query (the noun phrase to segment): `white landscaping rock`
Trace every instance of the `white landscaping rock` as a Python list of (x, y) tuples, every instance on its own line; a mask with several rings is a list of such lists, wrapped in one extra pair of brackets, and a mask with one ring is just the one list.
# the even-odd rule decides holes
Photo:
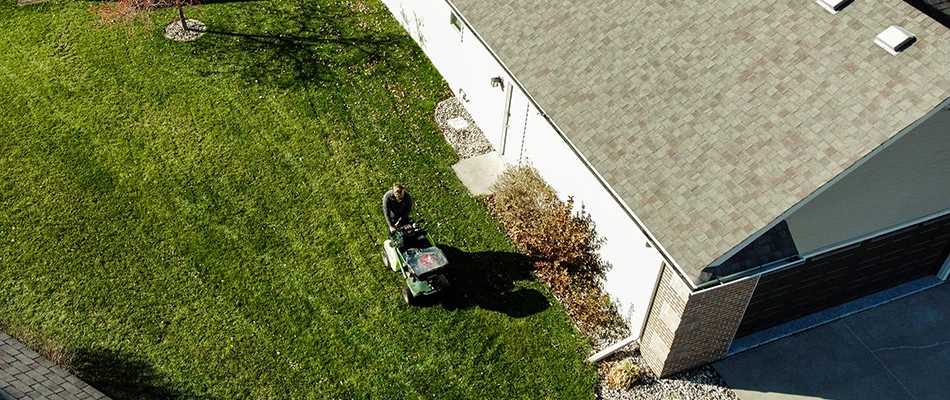
[(494, 150), (479, 128), (466, 110), (454, 96), (438, 103), (436, 107), (434, 117), (446, 140), (455, 150), (460, 159), (465, 159), (489, 153)]
[(186, 19), (187, 30), (183, 29), (182, 25), (177, 21), (171, 23), (165, 26), (164, 31), (164, 36), (169, 39), (179, 41), (191, 41), (195, 40), (204, 34), (206, 30), (206, 25), (200, 21), (193, 19)]

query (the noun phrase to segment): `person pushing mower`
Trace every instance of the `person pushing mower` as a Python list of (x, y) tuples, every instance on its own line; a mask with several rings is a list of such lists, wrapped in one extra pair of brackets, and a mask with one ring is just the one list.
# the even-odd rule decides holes
[(410, 305), (416, 305), (419, 298), (435, 295), (450, 285), (445, 273), (448, 261), (444, 253), (436, 245), (432, 237), (420, 222), (413, 222), (410, 217), (413, 201), (401, 183), (395, 183), (392, 189), (384, 194), (382, 203), (384, 216), (389, 228), (389, 239), (384, 241), (380, 249), (382, 260), (385, 266), (402, 275), (406, 286), (402, 290), (403, 300)]
[(413, 203), (412, 198), (405, 190), (403, 184), (397, 182), (393, 185), (392, 189), (386, 192), (383, 197), (382, 204), (384, 217), (388, 225), (390, 233), (394, 233), (401, 226), (411, 224), (410, 215)]

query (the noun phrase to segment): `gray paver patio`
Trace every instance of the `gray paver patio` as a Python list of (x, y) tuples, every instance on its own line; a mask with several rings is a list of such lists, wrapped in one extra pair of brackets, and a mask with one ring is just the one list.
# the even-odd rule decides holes
[(4, 332), (0, 331), (0, 400), (29, 399), (109, 399), (105, 395), (40, 355)]

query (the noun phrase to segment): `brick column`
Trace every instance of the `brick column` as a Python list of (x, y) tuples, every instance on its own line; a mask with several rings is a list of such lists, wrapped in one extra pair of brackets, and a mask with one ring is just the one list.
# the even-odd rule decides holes
[(670, 266), (665, 265), (641, 342), (641, 353), (649, 368), (659, 376), (665, 376), (718, 360), (727, 353), (758, 280), (757, 276), (745, 278), (693, 293), (688, 284), (674, 272)]

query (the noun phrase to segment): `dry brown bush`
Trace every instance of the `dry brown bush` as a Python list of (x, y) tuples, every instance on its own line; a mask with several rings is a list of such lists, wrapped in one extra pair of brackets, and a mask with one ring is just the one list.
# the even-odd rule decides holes
[(143, 16), (148, 24), (148, 15), (147, 11), (158, 8), (169, 7), (175, 7), (178, 13), (179, 18), (176, 22), (186, 21), (183, 8), (189, 6), (196, 4), (198, 0), (117, 0), (93, 7), (89, 9), (99, 17), (98, 23), (110, 23), (120, 21), (128, 23), (140, 16)]
[(598, 252), (605, 240), (597, 235), (593, 221), (583, 208), (575, 213), (573, 197), (563, 202), (532, 166), (510, 167), (494, 185), (489, 207), (491, 214), (499, 220), (516, 246), (528, 256), (533, 259), (537, 277), (549, 286), (564, 305), (581, 330), (591, 336), (597, 335), (599, 330), (622, 323), (607, 295), (602, 291), (602, 282), (611, 265), (601, 259)]
[(627, 359), (619, 361), (606, 363), (602, 364), (602, 375), (606, 377), (606, 383), (609, 388), (614, 389), (628, 389), (638, 382), (642, 376), (642, 371), (638, 365)]

